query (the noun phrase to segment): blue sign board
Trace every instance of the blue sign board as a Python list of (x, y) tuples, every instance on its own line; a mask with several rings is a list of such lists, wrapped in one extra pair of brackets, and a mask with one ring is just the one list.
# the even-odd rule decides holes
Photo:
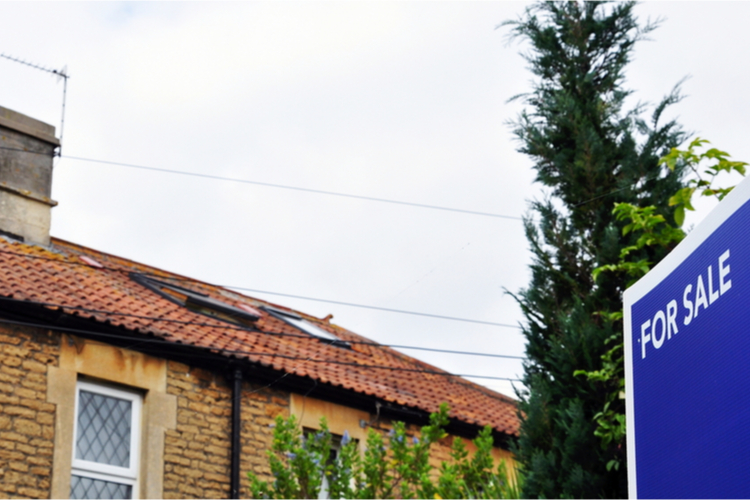
[(631, 498), (750, 498), (750, 184), (747, 178), (701, 222), (673, 252), (641, 280), (625, 292), (624, 300), (629, 493)]

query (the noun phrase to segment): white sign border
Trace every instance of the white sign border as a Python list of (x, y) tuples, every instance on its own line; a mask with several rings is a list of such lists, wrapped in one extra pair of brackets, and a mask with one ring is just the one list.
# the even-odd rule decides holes
[(633, 373), (631, 307), (665, 279), (732, 215), (750, 199), (750, 176), (738, 184), (733, 191), (706, 216), (687, 236), (680, 244), (647, 274), (623, 293), (624, 323), (624, 346), (626, 389), (626, 408), (628, 480), (628, 498), (637, 498), (636, 459), (634, 409), (634, 394), (630, 389), (633, 385)]

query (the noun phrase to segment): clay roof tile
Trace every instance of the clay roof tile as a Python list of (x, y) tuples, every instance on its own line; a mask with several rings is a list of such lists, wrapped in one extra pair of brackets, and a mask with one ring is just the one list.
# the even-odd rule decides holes
[[(26, 245), (0, 238), (0, 297), (54, 304), (46, 307), (53, 310), (62, 304), (64, 312), (125, 328), (135, 334), (148, 334), (170, 342), (231, 351), (227, 356), (236, 356), (284, 372), (292, 373), (394, 403), (430, 412), (435, 411), (442, 402), (449, 401), (452, 417), (478, 425), (490, 425), (498, 431), (517, 436), (519, 425), (515, 401), (384, 346), (355, 344), (346, 347), (311, 336), (261, 309), (267, 306), (297, 314), (305, 320), (345, 341), (368, 341), (362, 337), (341, 327), (290, 309), (118, 257), (54, 238), (50, 249)], [(139, 273), (191, 291), (231, 306), (243, 305), (262, 316), (254, 323), (254, 330), (243, 329), (184, 307), (133, 280), (130, 273)], [(103, 267), (90, 265), (92, 259)], [(398, 369), (417, 370), (402, 373)]]

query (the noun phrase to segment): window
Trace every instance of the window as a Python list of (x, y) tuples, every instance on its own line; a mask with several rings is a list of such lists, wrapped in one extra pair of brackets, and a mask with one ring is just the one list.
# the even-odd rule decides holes
[(261, 316), (260, 312), (249, 306), (242, 304), (238, 307), (233, 306), (202, 293), (138, 274), (132, 273), (131, 278), (138, 283), (148, 288), (171, 301), (180, 305), (194, 312), (241, 326), (252, 327), (254, 322)]
[[(325, 465), (330, 465), (335, 464), (340, 454), (342, 447), (351, 440), (347, 430), (344, 435), (330, 434), (331, 438), (329, 455)], [(322, 477), (320, 490), (318, 496), (319, 499), (329, 499), (329, 481), (324, 473)], [(303, 427), (303, 434), (306, 440), (313, 439), (319, 431), (307, 427)], [(352, 486), (354, 486), (354, 478), (351, 478)], [(358, 440), (354, 440), (356, 446), (358, 447)]]
[[(334, 464), (340, 453), (345, 440), (344, 435), (340, 435), (331, 433), (331, 439), (329, 456), (327, 460), (327, 464)], [(314, 439), (315, 435), (320, 431), (307, 427), (303, 427), (303, 434), (306, 440), (309, 439)], [(346, 436), (346, 442), (354, 441), (358, 448), (359, 440), (350, 438), (347, 431)]]
[(138, 466), (140, 434), (140, 421), (142, 401), (140, 394), (107, 386), (79, 380), (76, 389), (74, 439), (70, 495), (70, 499), (89, 498), (127, 499), (136, 497), (138, 478)]
[(331, 341), (330, 344), (335, 345), (349, 347), (350, 344), (331, 333), (305, 320), (300, 316), (291, 312), (265, 306), (261, 308), (278, 319), (287, 323), (308, 334), (323, 340)]

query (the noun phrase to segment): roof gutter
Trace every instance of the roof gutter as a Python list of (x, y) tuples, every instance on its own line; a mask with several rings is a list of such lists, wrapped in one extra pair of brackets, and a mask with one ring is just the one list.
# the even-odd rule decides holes
[[(227, 375), (227, 379), (233, 389), (232, 424), (232, 457), (230, 468), (230, 490), (239, 492), (240, 461), (241, 385), (243, 376), (240, 365), (248, 378), (260, 383), (272, 383), (282, 390), (303, 394), (330, 402), (355, 408), (371, 413), (374, 405), (380, 403), (380, 408), (376, 413), (390, 419), (400, 420), (419, 425), (429, 422), (429, 412), (388, 402), (377, 397), (326, 383), (316, 383), (312, 390), (308, 384), (314, 380), (307, 376), (300, 376), (287, 372), (287, 376), (280, 380), (276, 369), (258, 362), (242, 359), (232, 359), (193, 345), (170, 342), (144, 332), (138, 332), (139, 337), (145, 334), (146, 341), (134, 345), (132, 341), (134, 332), (121, 327), (104, 324), (92, 318), (85, 318), (46, 308), (21, 300), (5, 304), (0, 300), (0, 317), (19, 321), (30, 326), (56, 329), (61, 332), (101, 341), (139, 351), (153, 356), (171, 359), (208, 369), (226, 373), (227, 367), (231, 370)], [(482, 428), (482, 425), (451, 418), (446, 431), (472, 440)], [(506, 445), (517, 439), (517, 435), (493, 429), (493, 436), (496, 446)], [(203, 355), (198, 358), (192, 356), (196, 351)], [(239, 382), (234, 376), (239, 370)]]

